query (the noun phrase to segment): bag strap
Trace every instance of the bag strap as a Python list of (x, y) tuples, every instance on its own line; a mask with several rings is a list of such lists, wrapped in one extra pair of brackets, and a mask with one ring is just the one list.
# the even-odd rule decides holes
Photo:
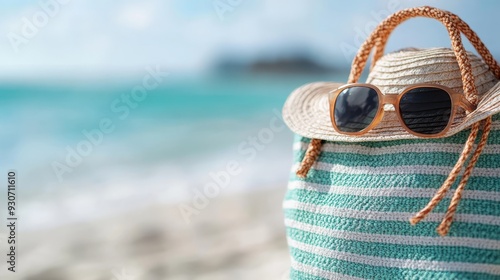
[(472, 73), (472, 68), (466, 51), (462, 43), (461, 36), (461, 32), (465, 35), (473, 45), (494, 74), (500, 79), (500, 67), (491, 54), (476, 34), (466, 23), (453, 13), (428, 6), (413, 8), (402, 10), (393, 14), (379, 24), (363, 44), (357, 54), (353, 61), (349, 78), (347, 83), (353, 83), (357, 82), (365, 66), (372, 49), (375, 48), (372, 67), (383, 54), (384, 49), (388, 39), (393, 30), (403, 22), (411, 18), (418, 17), (426, 17), (435, 19), (439, 21), (446, 27), (450, 37), (452, 45), (461, 73), (464, 93), (466, 98), (474, 104), (477, 104), (478, 93), (475, 84), (475, 79)]

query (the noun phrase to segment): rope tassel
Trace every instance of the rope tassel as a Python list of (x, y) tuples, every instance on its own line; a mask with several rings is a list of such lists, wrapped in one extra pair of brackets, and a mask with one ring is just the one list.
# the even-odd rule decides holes
[(461, 170), (465, 162), (469, 156), (471, 152), (476, 138), (479, 130), (479, 125), (477, 122), (473, 127), (463, 150), (458, 160), (448, 176), (448, 177), (441, 187), (437, 190), (434, 196), (424, 208), (417, 213), (414, 217), (410, 219), (410, 224), (415, 225), (416, 224), (426, 217), (440, 202), (444, 197), (455, 181)]
[[(424, 219), (441, 201), (452, 186), (465, 163), (469, 157), (473, 149), (474, 143), (478, 135), (480, 123), (473, 124), (473, 126), (465, 146), (457, 162), (444, 183), (436, 192), (434, 196), (427, 205), (410, 219), (410, 223), (414, 225)], [(445, 236), (449, 231), (451, 225), (458, 205), (461, 199), (463, 190), (466, 185), (476, 163), (480, 155), (486, 144), (491, 127), (491, 117), (483, 121), (484, 122), (484, 126), (480, 141), (470, 160), (460, 181), (459, 185), (456, 189), (445, 216), (437, 229), (438, 234)]]
[(486, 145), (491, 127), (492, 121), (491, 116), (483, 121), (484, 125), (483, 130), (480, 141), (470, 161), (454, 194), (444, 218), (440, 225), (438, 226), (437, 231), (441, 236), (446, 235), (449, 231), (451, 225), (458, 205), (462, 197), (462, 193), (469, 179), (474, 167), (478, 160), (483, 150)]

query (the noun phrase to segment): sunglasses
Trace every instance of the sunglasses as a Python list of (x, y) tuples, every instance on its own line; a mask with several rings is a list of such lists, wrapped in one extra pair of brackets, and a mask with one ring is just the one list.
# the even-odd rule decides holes
[(375, 127), (383, 118), (385, 104), (393, 104), (400, 122), (403, 128), (410, 133), (419, 137), (432, 138), (445, 135), (452, 125), (457, 109), (461, 107), (470, 112), (476, 109), (462, 94), (458, 93), (447, 87), (434, 84), (418, 84), (405, 88), (401, 94), (390, 94), (384, 95), (376, 86), (369, 84), (347, 84), (331, 92), (329, 97), (330, 107), (330, 115), (333, 127), (338, 133), (348, 135), (357, 136), (365, 134)]

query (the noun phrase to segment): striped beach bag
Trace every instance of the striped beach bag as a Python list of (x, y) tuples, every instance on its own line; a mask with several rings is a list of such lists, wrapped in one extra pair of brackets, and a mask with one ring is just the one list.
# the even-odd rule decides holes
[[(294, 146), (295, 162), (284, 202), (285, 221), (291, 261), (290, 279), (500, 279), (500, 67), (475, 32), (455, 14), (430, 7), (417, 7), (396, 12), (381, 23), (366, 40), (355, 57), (347, 83), (321, 82), (304, 85), (290, 95), (283, 108), (283, 117), (288, 127), (296, 134)], [(425, 17), (438, 20), (448, 29), (452, 48), (405, 49), (384, 55), (384, 48), (390, 34), (401, 22), (414, 17)], [(372, 66), (366, 83), (360, 84), (358, 80), (372, 51)], [(470, 41), (479, 55), (466, 51), (461, 40), (462, 35)]]

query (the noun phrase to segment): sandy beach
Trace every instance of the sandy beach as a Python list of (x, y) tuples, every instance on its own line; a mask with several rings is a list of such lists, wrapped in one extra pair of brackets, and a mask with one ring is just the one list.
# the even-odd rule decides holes
[(53, 280), (149, 280), (170, 279), (174, 280), (189, 279), (286, 279), (289, 263), (281, 205), (285, 189), (281, 187), (250, 193), (242, 193), (214, 198), (209, 205), (188, 225), (183, 219), (176, 205), (152, 205), (142, 209), (86, 223), (78, 223), (45, 230), (19, 233), (19, 259), (16, 273), (7, 272), (5, 265), (0, 274), (0, 279)]

